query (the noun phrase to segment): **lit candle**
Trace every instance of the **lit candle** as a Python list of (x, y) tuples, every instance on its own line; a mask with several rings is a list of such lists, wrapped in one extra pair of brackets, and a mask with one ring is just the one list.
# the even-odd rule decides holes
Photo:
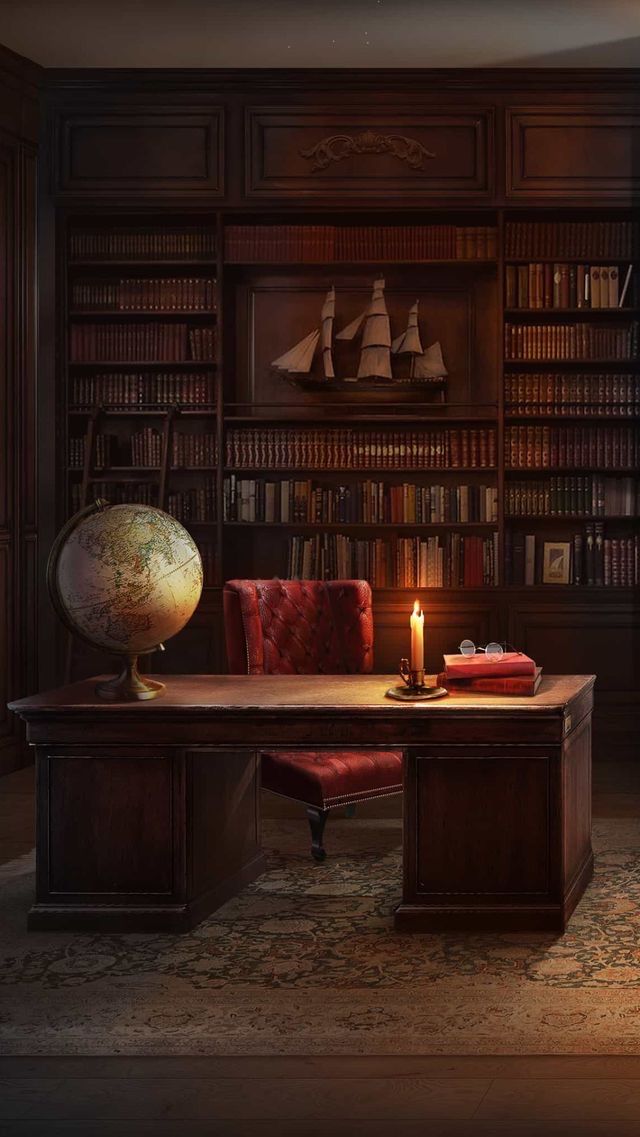
[(421, 609), (420, 602), (416, 599), (414, 603), (414, 608), (410, 618), (411, 640), (410, 663), (411, 670), (416, 671), (424, 669), (424, 613)]

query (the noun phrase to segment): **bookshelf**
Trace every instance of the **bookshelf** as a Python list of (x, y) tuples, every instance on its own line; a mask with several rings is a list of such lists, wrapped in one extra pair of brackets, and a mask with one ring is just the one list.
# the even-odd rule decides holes
[(202, 554), (206, 587), (215, 587), (220, 576), (216, 530), (219, 438), (218, 249), (216, 215), (190, 217), (166, 215), (151, 223), (147, 215), (93, 215), (68, 217), (65, 227), (66, 273), (64, 337), (65, 353), (65, 428), (67, 463), (65, 474), (65, 510), (73, 513), (93, 497), (158, 505), (176, 516), (193, 534)]
[[(640, 432), (637, 256), (640, 230), (632, 215), (619, 213), (609, 215), (566, 212), (562, 220), (550, 220), (542, 213), (506, 219), (504, 339), (504, 577), (506, 585), (548, 587), (552, 579), (565, 588), (634, 589), (640, 584), (640, 545), (638, 540)], [(555, 556), (555, 573), (548, 562)]]
[[(66, 223), (65, 366), (65, 511), (80, 508), (89, 495), (160, 504), (192, 530), (206, 567), (202, 622), (218, 628), (220, 586), (232, 576), (367, 577), (381, 610), (403, 611), (416, 589), (452, 609), (465, 604), (476, 637), (503, 596), (627, 595), (640, 583), (638, 539), (640, 432), (639, 310), (634, 272), (617, 305), (587, 306), (595, 261), (625, 278), (638, 242), (637, 227), (618, 213), (547, 223), (545, 214), (506, 210), (438, 214), (432, 223), (372, 212), (369, 225), (354, 225), (353, 217), (239, 220), (223, 212), (121, 216), (97, 209), (70, 213)], [(382, 275), (393, 336), (399, 333), (416, 298), (425, 342), (440, 341), (449, 375), (441, 382), (355, 383), (358, 347), (348, 343), (335, 353), (336, 382), (325, 381), (317, 358), (304, 384), (272, 368), (271, 362), (317, 324), (324, 295), (333, 286), (340, 325), (349, 323), (368, 302), (374, 277)], [(548, 545), (566, 556), (566, 573), (551, 579), (543, 563)]]

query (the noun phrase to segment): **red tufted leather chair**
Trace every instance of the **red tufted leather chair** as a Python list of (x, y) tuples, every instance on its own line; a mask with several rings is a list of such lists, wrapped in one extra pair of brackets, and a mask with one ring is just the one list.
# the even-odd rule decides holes
[[(226, 643), (230, 671), (234, 674), (341, 674), (370, 673), (373, 668), (373, 622), (370, 585), (364, 581), (231, 580), (224, 585), (223, 602)], [(273, 792), (305, 803), (312, 836), (311, 852), (316, 860), (324, 860), (323, 832), (329, 811), (338, 806), (354, 806), (358, 802), (402, 792), (403, 755), (397, 751), (263, 751), (262, 755), (262, 785)]]

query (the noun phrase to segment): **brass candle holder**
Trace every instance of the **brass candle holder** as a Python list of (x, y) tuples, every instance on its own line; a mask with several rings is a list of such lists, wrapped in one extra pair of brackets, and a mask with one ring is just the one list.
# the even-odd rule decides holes
[(399, 673), (405, 684), (389, 688), (385, 695), (391, 698), (401, 701), (417, 701), (442, 697), (448, 694), (446, 688), (425, 684), (425, 669), (412, 669), (408, 659), (402, 658), (400, 662)]

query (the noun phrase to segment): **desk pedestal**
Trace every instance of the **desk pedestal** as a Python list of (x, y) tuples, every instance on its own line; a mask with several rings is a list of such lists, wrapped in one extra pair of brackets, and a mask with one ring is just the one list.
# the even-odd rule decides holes
[(518, 718), (512, 717), (513, 744), (493, 746), (472, 741), (471, 732), (467, 745), (412, 747), (407, 755), (405, 792), (403, 900), (395, 914), (396, 928), (415, 931), (564, 931), (566, 923), (594, 872), (591, 845), (591, 753), (589, 716), (558, 745), (531, 746), (524, 721), (521, 725), (522, 741), (518, 741)]
[(27, 920), (30, 929), (52, 928), (119, 932), (188, 930), (264, 871), (264, 858), (260, 848), (258, 755), (254, 752), (205, 747), (186, 748), (135, 746), (37, 747), (38, 841), (37, 898)]

